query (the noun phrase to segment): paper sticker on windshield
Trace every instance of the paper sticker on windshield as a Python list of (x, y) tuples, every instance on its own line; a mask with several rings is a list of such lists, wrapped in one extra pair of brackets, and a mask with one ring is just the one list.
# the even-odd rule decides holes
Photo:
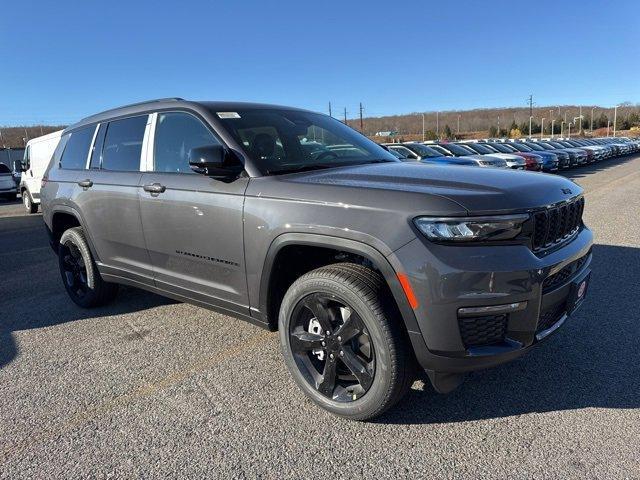
[(236, 112), (217, 112), (217, 115), (222, 119), (241, 118), (239, 114)]

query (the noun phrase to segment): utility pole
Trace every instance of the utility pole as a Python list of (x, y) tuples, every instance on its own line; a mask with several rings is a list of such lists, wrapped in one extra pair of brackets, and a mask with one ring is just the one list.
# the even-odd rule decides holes
[(436, 115), (436, 135), (439, 136), (439, 113), (437, 110)]
[(363, 123), (363, 107), (361, 102), (360, 101), (359, 107), (360, 125), (360, 130), (362, 134), (364, 132)]
[(328, 103), (328, 108), (329, 116), (332, 117), (332, 111), (331, 102)]
[(426, 114), (422, 113), (422, 140), (423, 142), (426, 140), (425, 133), (425, 115)]
[(594, 109), (597, 107), (592, 107), (591, 110), (591, 118), (590, 127), (591, 135), (593, 135), (593, 119)]
[(458, 113), (457, 120), (457, 134), (459, 137), (460, 133), (460, 116)]
[(344, 124), (347, 125), (347, 111), (345, 106), (344, 109)]
[(616, 105), (614, 108), (614, 116), (613, 133), (613, 137), (616, 137), (617, 118), (617, 110), (618, 106)]
[(531, 138), (532, 134), (532, 124), (533, 114), (532, 110), (533, 104), (533, 96), (532, 93), (529, 97), (528, 101), (529, 105), (529, 114), (530, 112), (529, 119), (529, 138)]
[(542, 116), (541, 123), (541, 127), (540, 138), (542, 141), (544, 130), (544, 122), (545, 118), (543, 117)]

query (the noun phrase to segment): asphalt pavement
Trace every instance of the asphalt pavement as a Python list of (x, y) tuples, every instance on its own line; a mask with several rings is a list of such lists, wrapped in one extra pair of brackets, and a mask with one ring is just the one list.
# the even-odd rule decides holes
[(25, 215), (20, 204), (0, 201), (0, 478), (292, 478), (640, 478), (640, 244), (640, 160), (640, 156), (607, 161), (565, 173), (586, 189), (585, 222), (596, 232), (592, 281), (585, 303), (557, 334), (522, 358), (501, 367), (472, 374), (458, 390), (441, 396), (419, 379), (399, 407), (372, 423), (358, 423), (340, 419), (315, 407), (300, 393), (285, 369), (279, 351), (277, 335), (238, 320), (131, 288), (123, 288), (114, 304), (95, 310), (82, 310), (68, 300), (39, 215)]

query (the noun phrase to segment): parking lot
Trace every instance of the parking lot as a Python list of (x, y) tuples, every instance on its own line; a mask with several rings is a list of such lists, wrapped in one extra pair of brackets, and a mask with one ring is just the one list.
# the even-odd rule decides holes
[(457, 391), (445, 396), (435, 394), (429, 385), (417, 380), (407, 398), (394, 410), (370, 424), (341, 420), (311, 405), (294, 384), (281, 359), (277, 335), (232, 318), (131, 288), (123, 288), (114, 304), (95, 310), (82, 310), (68, 300), (39, 215), (26, 216), (20, 203), (0, 203), (0, 478), (107, 477), (111, 476), (160, 478), (170, 476), (263, 478), (366, 477), (401, 477), (640, 478), (640, 347), (640, 316), (637, 305), (640, 300), (640, 156), (605, 161), (566, 173), (586, 189), (585, 222), (595, 231), (593, 274), (588, 298), (582, 307), (554, 337), (517, 361), (489, 371), (474, 373)]

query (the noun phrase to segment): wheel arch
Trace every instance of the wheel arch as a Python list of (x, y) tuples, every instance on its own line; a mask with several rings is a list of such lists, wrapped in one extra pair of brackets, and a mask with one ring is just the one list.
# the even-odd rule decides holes
[(274, 281), (277, 274), (276, 270), (280, 255), (286, 249), (292, 247), (315, 247), (337, 253), (345, 253), (359, 256), (367, 260), (381, 273), (399, 311), (408, 332), (420, 332), (419, 328), (414, 314), (395, 270), (387, 258), (377, 249), (367, 244), (354, 240), (318, 234), (294, 233), (286, 233), (275, 238), (268, 249), (260, 279), (259, 294), (259, 308), (261, 319), (273, 329), (277, 328), (277, 314), (274, 315), (273, 293)]
[(90, 234), (85, 227), (85, 224), (81, 215), (77, 210), (70, 206), (64, 205), (58, 205), (53, 210), (51, 214), (50, 231), (49, 229), (51, 246), (57, 254), (59, 241), (63, 233), (68, 229), (78, 226), (83, 228), (85, 237), (93, 258), (97, 261), (99, 258), (95, 249)]

